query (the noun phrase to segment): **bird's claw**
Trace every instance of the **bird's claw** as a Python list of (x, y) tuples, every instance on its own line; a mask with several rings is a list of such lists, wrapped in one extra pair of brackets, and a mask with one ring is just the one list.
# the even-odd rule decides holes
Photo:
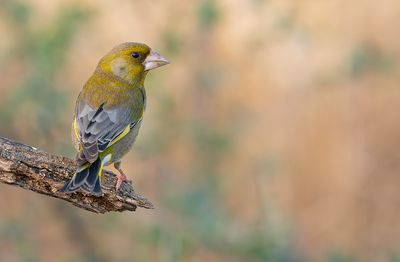
[(121, 186), (124, 181), (127, 181), (127, 177), (125, 175), (121, 174), (119, 174), (118, 176), (117, 174), (116, 190), (118, 192)]

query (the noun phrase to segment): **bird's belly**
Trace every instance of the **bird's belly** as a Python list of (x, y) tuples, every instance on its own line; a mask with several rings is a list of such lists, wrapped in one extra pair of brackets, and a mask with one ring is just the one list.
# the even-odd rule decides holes
[(139, 129), (141, 125), (141, 120), (129, 133), (120, 140), (113, 145), (112, 155), (111, 159), (108, 164), (109, 164), (120, 161), (123, 156), (130, 151), (135, 141), (139, 131)]

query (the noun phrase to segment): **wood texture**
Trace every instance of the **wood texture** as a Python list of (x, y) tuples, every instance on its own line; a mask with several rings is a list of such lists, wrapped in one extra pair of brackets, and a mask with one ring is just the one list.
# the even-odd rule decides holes
[(106, 171), (103, 176), (102, 183), (103, 196), (98, 197), (82, 192), (66, 194), (57, 191), (73, 176), (76, 166), (73, 160), (65, 157), (53, 155), (39, 150), (33, 147), (0, 137), (0, 182), (30, 190), (39, 193), (67, 201), (80, 208), (97, 213), (103, 213), (113, 211), (135, 211), (137, 207), (149, 208), (153, 208), (152, 203), (145, 198), (135, 193), (133, 187), (128, 183), (124, 182), (117, 193), (115, 189), (116, 179), (116, 175), (110, 172)]

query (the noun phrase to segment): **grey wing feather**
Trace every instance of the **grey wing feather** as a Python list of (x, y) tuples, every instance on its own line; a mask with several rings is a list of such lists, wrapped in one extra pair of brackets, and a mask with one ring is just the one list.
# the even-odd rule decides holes
[(82, 150), (77, 157), (82, 163), (82, 160), (92, 163), (97, 159), (100, 152), (106, 149), (109, 143), (129, 125), (132, 124), (131, 114), (128, 108), (117, 108), (108, 110), (104, 108), (104, 103), (97, 109), (91, 107), (81, 100), (77, 105), (75, 114), (77, 123), (78, 133), (80, 138), (80, 142), (82, 146)]

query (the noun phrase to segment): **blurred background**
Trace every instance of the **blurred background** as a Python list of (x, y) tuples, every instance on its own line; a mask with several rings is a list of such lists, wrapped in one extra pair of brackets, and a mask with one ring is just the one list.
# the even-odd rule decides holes
[(74, 152), (70, 138), (70, 125), (76, 96), (102, 56), (118, 43), (129, 41), (145, 42), (171, 60), (170, 65), (149, 74), (146, 83), (148, 105), (141, 131), (132, 152), (125, 157), (125, 168), (137, 192), (149, 198), (157, 206), (154, 210), (96, 215), (74, 207), (68, 203), (6, 185), (0, 184), (0, 261), (329, 261), (336, 262), (359, 261), (400, 261), (400, 118), (399, 58), (400, 52), (400, 2), (396, 0), (369, 1), (363, 0), (302, 0), (263, 0), (127, 1), (86, 0), (78, 1), (56, 0), (0, 0), (0, 135), (30, 144), (52, 153), (73, 157)]

